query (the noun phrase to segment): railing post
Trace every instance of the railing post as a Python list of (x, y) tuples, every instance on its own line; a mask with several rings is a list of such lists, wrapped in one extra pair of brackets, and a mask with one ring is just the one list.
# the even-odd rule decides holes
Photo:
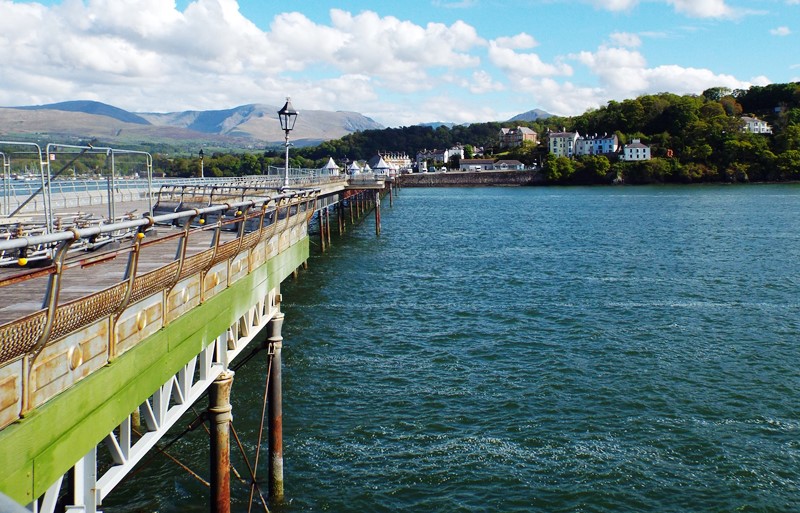
[(210, 422), (210, 454), (211, 471), (210, 486), (211, 490), (210, 507), (210, 513), (230, 513), (230, 424), (232, 420), (230, 396), (234, 373), (227, 370), (220, 374), (212, 384), (210, 388), (208, 413)]
[(282, 435), (282, 344), (283, 340), (281, 332), (284, 318), (284, 314), (279, 312), (268, 324), (268, 338), (269, 350), (272, 360), (269, 380), (268, 403), (269, 449), (269, 497), (276, 502), (282, 502), (284, 497), (283, 460)]

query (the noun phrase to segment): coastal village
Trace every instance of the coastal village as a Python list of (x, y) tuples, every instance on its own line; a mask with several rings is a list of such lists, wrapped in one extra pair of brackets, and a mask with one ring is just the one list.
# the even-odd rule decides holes
[[(541, 140), (536, 131), (524, 126), (512, 128), (501, 128), (498, 134), (497, 145), (501, 151), (516, 148), (525, 144), (542, 145), (546, 152), (556, 157), (604, 156), (611, 161), (634, 162), (652, 160), (651, 146), (642, 142), (640, 138), (633, 138), (630, 143), (621, 144), (618, 134), (599, 134), (583, 135), (576, 131), (548, 131)], [(483, 148), (474, 148), (474, 155), (467, 156), (464, 145), (458, 144), (450, 148), (418, 151), (414, 158), (403, 152), (380, 152), (362, 166), (355, 161), (346, 166), (346, 173), (351, 174), (374, 172), (381, 174), (445, 172), (452, 171), (470, 172), (493, 171), (520, 171), (538, 169), (539, 165), (527, 166), (518, 160), (508, 159), (483, 158)], [(741, 116), (741, 132), (757, 134), (772, 134), (772, 127), (766, 122), (755, 117)], [(327, 164), (322, 168), (325, 173), (338, 174), (342, 169), (330, 158)], [(666, 155), (671, 157), (671, 150), (667, 150)]]

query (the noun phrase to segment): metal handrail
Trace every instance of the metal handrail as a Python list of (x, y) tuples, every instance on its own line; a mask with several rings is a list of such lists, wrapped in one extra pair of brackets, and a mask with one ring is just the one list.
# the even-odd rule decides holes
[(105, 224), (88, 228), (74, 228), (69, 230), (33, 236), (26, 236), (5, 240), (0, 240), (0, 251), (4, 251), (85, 238), (121, 230), (127, 230), (151, 226), (156, 223), (170, 222), (179, 219), (197, 216), (234, 209), (249, 208), (283, 198), (290, 199), (316, 192), (307, 190), (279, 193), (278, 195), (257, 200), (250, 200), (227, 204), (215, 205), (199, 209), (186, 210), (157, 216), (147, 216), (140, 219), (114, 223)]

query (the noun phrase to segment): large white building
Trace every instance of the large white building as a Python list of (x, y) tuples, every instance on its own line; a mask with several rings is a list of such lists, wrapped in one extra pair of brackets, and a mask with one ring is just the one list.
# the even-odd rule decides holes
[(632, 143), (623, 146), (623, 151), (621, 156), (621, 160), (628, 161), (634, 161), (651, 160), (651, 150), (649, 146), (641, 143), (640, 139), (633, 139)]
[(548, 146), (549, 152), (553, 154), (557, 157), (571, 157), (576, 154), (576, 143), (580, 136), (578, 132), (569, 132), (563, 131), (561, 132), (550, 132), (548, 135)]
[(386, 163), (391, 166), (399, 170), (410, 170), (412, 166), (412, 162), (410, 158), (406, 153), (396, 152), (383, 152), (379, 154), (381, 155)]
[(760, 134), (772, 134), (772, 127), (766, 122), (762, 120), (752, 117), (744, 116), (741, 118), (742, 124), (742, 131), (745, 132)]

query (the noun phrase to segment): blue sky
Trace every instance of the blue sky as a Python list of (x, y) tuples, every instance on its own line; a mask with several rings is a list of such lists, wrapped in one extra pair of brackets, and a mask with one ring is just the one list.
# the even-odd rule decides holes
[(474, 122), (505, 119), (536, 107), (558, 115), (574, 115), (613, 101), (661, 91), (697, 94), (714, 85), (737, 88), (800, 80), (800, 0), (406, 0), (402, 2), (217, 0), (71, 0), (39, 2), (0, 0), (0, 52), (5, 58), (0, 81), (0, 106), (17, 106), (80, 99), (96, 100), (137, 112), (221, 109), (252, 103), (280, 106), (288, 95), (297, 109), (358, 111), (389, 127), (435, 121)]

